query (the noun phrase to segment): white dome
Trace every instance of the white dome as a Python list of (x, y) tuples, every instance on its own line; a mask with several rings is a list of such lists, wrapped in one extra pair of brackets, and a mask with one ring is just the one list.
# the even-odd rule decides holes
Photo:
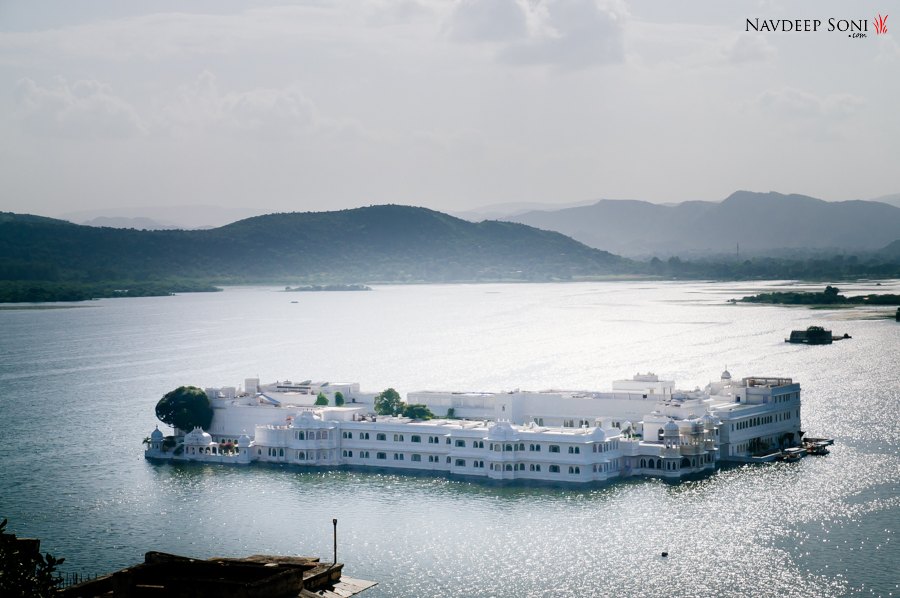
[(730, 380), (733, 378), (732, 377), (730, 373), (727, 369), (721, 374), (721, 380)]
[(666, 435), (673, 434), (677, 435), (679, 432), (679, 425), (673, 420), (668, 421), (663, 428)]
[(212, 441), (211, 435), (204, 431), (199, 427), (195, 427), (192, 431), (185, 435), (184, 442), (187, 445), (201, 445), (205, 446), (210, 444)]
[(151, 441), (159, 441), (163, 440), (164, 436), (162, 432), (158, 429), (158, 425), (150, 436)]
[(242, 434), (239, 438), (237, 444), (238, 448), (246, 448), (250, 447), (251, 443), (250, 438), (246, 434)]
[(515, 431), (509, 422), (505, 421), (496, 422), (489, 427), (488, 436), (489, 439), (498, 440), (504, 440), (515, 439)]
[(596, 427), (591, 435), (594, 440), (602, 442), (606, 440), (606, 432), (600, 427)]

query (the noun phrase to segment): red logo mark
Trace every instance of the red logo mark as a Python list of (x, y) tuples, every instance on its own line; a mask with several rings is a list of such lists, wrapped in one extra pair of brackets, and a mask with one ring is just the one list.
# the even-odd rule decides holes
[(888, 17), (887, 15), (883, 16), (879, 14), (874, 21), (874, 25), (876, 34), (882, 34), (887, 33), (887, 29), (886, 22)]

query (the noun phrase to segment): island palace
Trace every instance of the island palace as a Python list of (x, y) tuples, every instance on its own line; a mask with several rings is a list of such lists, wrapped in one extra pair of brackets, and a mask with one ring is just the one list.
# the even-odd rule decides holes
[[(198, 428), (167, 439), (157, 427), (145, 442), (147, 459), (237, 464), (276, 463), (325, 468), (349, 467), (417, 471), (486, 479), (580, 483), (605, 481), (637, 475), (675, 480), (712, 471), (722, 462), (770, 461), (801, 442), (800, 385), (785, 377), (748, 377), (737, 381), (725, 370), (719, 380), (692, 391), (674, 390), (674, 382), (649, 373), (614, 382), (610, 392), (573, 391), (447, 392), (424, 391), (407, 394), (408, 404), (424, 404), (434, 413), (454, 416), (422, 421), (374, 414), (374, 393), (360, 392), (358, 384), (345, 384), (283, 381), (261, 386), (258, 379), (246, 379), (243, 387), (206, 388), (214, 413), (208, 432)], [(320, 392), (334, 405), (337, 391), (346, 398), (343, 407), (313, 405)]]

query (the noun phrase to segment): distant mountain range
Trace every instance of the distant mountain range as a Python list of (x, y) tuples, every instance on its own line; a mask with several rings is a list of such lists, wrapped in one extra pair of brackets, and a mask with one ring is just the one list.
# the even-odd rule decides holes
[(211, 230), (140, 230), (90, 227), (43, 217), (0, 213), (0, 280), (29, 280), (72, 281), (187, 279), (226, 282), (278, 281), (335, 282), (449, 282), (487, 280), (553, 280), (604, 275), (627, 269), (627, 260), (587, 246), (562, 235), (511, 222), (488, 221), (473, 223), (424, 208), (388, 205), (331, 212), (286, 213), (253, 217)]
[(206, 205), (185, 205), (175, 207), (165, 206), (124, 207), (74, 211), (61, 214), (57, 218), (79, 224), (94, 226), (104, 226), (116, 228), (131, 228), (153, 230), (183, 229), (188, 230), (219, 227), (246, 218), (261, 214), (265, 210), (248, 208), (228, 208)]
[(663, 205), (634, 200), (601, 200), (592, 205), (548, 211), (532, 211), (507, 218), (508, 220), (562, 233), (590, 246), (630, 257), (674, 256), (686, 257), (736, 255), (739, 247), (740, 255), (795, 255), (798, 249), (840, 252), (853, 251), (875, 252), (900, 238), (900, 207), (873, 201), (828, 202), (807, 196), (738, 191), (721, 202), (692, 201), (674, 205)]

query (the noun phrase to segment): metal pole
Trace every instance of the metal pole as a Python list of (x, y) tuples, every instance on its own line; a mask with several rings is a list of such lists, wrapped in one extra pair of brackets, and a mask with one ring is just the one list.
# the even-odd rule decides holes
[(332, 521), (333, 525), (333, 535), (334, 545), (333, 562), (336, 566), (337, 560), (337, 523), (338, 521), (335, 517)]

